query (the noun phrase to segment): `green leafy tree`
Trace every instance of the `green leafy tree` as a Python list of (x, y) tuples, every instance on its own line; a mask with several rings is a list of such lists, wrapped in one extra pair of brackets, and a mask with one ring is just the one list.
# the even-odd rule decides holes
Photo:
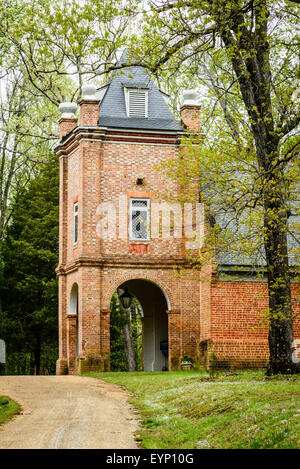
[[(63, 101), (67, 101), (79, 99), (83, 82), (98, 79), (101, 84), (101, 78), (111, 69), (116, 69), (116, 53), (119, 48), (123, 47), (127, 40), (127, 31), (129, 19), (121, 3), (116, 0), (107, 1), (103, 0), (4, 0), (5, 7), (0, 14), (0, 33), (16, 59), (21, 62), (31, 86), (40, 94), (56, 105)], [(62, 78), (75, 86), (66, 89), (66, 83), (62, 87)]]
[(123, 310), (120, 305), (117, 292), (115, 292), (112, 297), (110, 309), (111, 309), (110, 320), (110, 349), (111, 371), (128, 371), (124, 344), (123, 333), (123, 329), (127, 322), (127, 318), (125, 315)]
[[(270, 354), (269, 373), (288, 373), (296, 370), (292, 360), (293, 344), (293, 327), (291, 301), (291, 282), (292, 274), (289, 263), (288, 236), (290, 218), (297, 209), (295, 191), (299, 175), (298, 150), (299, 102), (296, 98), (298, 71), (297, 2), (284, 1), (276, 2), (264, 0), (250, 1), (236, 0), (226, 1), (220, 0), (212, 1), (200, 0), (184, 1), (178, 0), (170, 2), (151, 1), (144, 24), (144, 38), (135, 49), (136, 55), (152, 70), (171, 80), (186, 72), (186, 82), (197, 83), (197, 77), (201, 76), (201, 84), (206, 86), (212, 99), (211, 106), (219, 106), (223, 112), (223, 117), (219, 112), (217, 123), (228, 131), (217, 134), (215, 124), (208, 134), (195, 164), (199, 171), (191, 177), (196, 178), (200, 176), (202, 200), (213, 205), (214, 196), (220, 201), (222, 197), (227, 201), (221, 205), (235, 218), (235, 222), (248, 223), (250, 234), (242, 243), (240, 238), (240, 249), (251, 249), (248, 241), (252, 236), (255, 245), (262, 243), (268, 281), (269, 301), (269, 344)], [(214, 171), (213, 178), (201, 177), (210, 162)], [(251, 218), (258, 229), (252, 230)]]
[[(7, 343), (8, 368), (7, 372), (33, 372), (37, 374), (54, 372), (57, 349), (57, 334), (58, 330), (57, 317), (58, 302), (57, 297), (57, 282), (55, 270), (58, 260), (58, 158), (51, 156), (48, 163), (41, 166), (38, 176), (30, 183), (29, 187), (19, 194), (15, 202), (12, 218), (2, 245), (1, 297), (0, 335)], [(24, 361), (22, 370), (14, 368), (13, 362), (19, 358)]]
[[(49, 150), (57, 139), (59, 112), (56, 105), (50, 102), (33, 84), (21, 55), (17, 40), (21, 31), (19, 27), (30, 21), (24, 8), (24, 3), (17, 0), (5, 0), (1, 3), (0, 16), (0, 117), (0, 242), (3, 237), (12, 212), (13, 202), (17, 196), (18, 192), (23, 190), (35, 175), (38, 170), (39, 164), (47, 161)], [(57, 76), (51, 85), (63, 90), (72, 89), (72, 82)], [(16, 37), (12, 36), (14, 30)]]
[(132, 304), (129, 311), (124, 311), (119, 301), (117, 292), (115, 292), (112, 298), (111, 303), (110, 328), (110, 347), (111, 369), (113, 371), (131, 371), (142, 370), (142, 323), (141, 325), (142, 309), (140, 303), (135, 297), (132, 300)]
[(56, 132), (58, 115), (56, 107), (44, 99), (40, 101), (37, 96), (33, 96), (28, 87), (28, 79), (21, 70), (7, 70), (6, 76), (0, 80), (0, 84), (3, 88), (0, 97), (0, 242), (4, 235), (12, 213), (13, 201), (22, 190), (27, 186), (38, 170), (40, 164), (47, 161), (51, 145), (56, 139)]
[(50, 146), (58, 137), (59, 104), (64, 101), (72, 101), (80, 99), (81, 85), (92, 79), (96, 83), (101, 83), (108, 69), (116, 66), (116, 51), (125, 43), (128, 18), (118, 1), (88, 0), (2, 0), (0, 12), (0, 152), (0, 242), (3, 236), (11, 215), (11, 200), (16, 197), (17, 192), (27, 185), (38, 169), (40, 162), (45, 161)]

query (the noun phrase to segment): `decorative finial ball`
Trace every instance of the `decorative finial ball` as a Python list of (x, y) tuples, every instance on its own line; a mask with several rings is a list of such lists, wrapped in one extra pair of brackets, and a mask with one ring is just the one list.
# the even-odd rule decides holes
[(199, 102), (198, 91), (195, 89), (190, 89), (188, 90), (184, 90), (183, 93), (183, 105), (194, 105), (199, 106)]
[(72, 102), (64, 102), (59, 105), (59, 109), (62, 114), (62, 117), (68, 118), (72, 118), (75, 117), (74, 115), (77, 109), (77, 104)]
[(95, 94), (97, 90), (95, 85), (91, 84), (87, 84), (82, 86), (82, 99), (91, 100), (96, 99), (96, 98)]

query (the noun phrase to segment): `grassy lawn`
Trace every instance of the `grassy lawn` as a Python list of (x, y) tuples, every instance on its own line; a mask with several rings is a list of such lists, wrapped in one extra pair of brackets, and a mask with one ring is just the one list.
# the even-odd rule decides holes
[(138, 409), (142, 419), (142, 427), (138, 439), (142, 447), (151, 449), (244, 448), (266, 449), (277, 448), (300, 448), (300, 376), (291, 376), (266, 378), (263, 371), (242, 371), (234, 373), (229, 372), (212, 377), (205, 372), (187, 371), (174, 372), (94, 373), (86, 375), (103, 379), (108, 382), (121, 385), (132, 393), (131, 403)]
[(15, 415), (19, 413), (21, 409), (19, 405), (8, 397), (4, 396), (0, 396), (0, 425), (4, 424), (6, 422), (12, 418)]

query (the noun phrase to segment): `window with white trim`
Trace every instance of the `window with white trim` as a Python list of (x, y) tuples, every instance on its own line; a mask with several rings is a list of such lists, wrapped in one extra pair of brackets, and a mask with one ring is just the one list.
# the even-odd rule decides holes
[(73, 240), (74, 244), (77, 244), (78, 240), (78, 202), (75, 202), (73, 205), (73, 227), (74, 225)]
[(125, 97), (127, 116), (132, 117), (144, 118), (148, 116), (148, 90), (132, 89), (125, 88)]
[(146, 241), (150, 240), (150, 199), (130, 199), (130, 239), (133, 240)]

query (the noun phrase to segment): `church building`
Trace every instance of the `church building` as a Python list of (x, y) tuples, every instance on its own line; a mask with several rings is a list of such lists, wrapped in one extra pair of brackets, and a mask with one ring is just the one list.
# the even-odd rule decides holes
[[(130, 65), (112, 74), (107, 84), (99, 89), (91, 85), (83, 86), (78, 118), (74, 116), (78, 106), (73, 103), (61, 103), (60, 140), (55, 150), (60, 162), (60, 202), (59, 261), (57, 272), (59, 279), (59, 358), (57, 362), (57, 374), (68, 374), (90, 371), (108, 371), (110, 367), (110, 306), (114, 291), (128, 292), (139, 300), (143, 310), (143, 365), (145, 371), (179, 370), (184, 356), (192, 362), (208, 367), (213, 354), (220, 366), (234, 368), (266, 366), (268, 358), (268, 327), (261, 322), (263, 312), (268, 306), (267, 283), (248, 274), (247, 268), (237, 269), (236, 262), (223, 258), (221, 263), (210, 262), (198, 269), (193, 269), (187, 257), (187, 251), (192, 242), (191, 229), (199, 222), (199, 237), (205, 236), (205, 219), (200, 207), (181, 206), (178, 201), (181, 188), (178, 181), (171, 179), (158, 168), (162, 163), (178, 157), (185, 132), (200, 132), (200, 106), (193, 90), (185, 92), (180, 121), (175, 119), (168, 106), (168, 96), (159, 89), (144, 68)], [(300, 290), (293, 284), (293, 305), (295, 313), (300, 313)], [(294, 337), (300, 342), (299, 320), (294, 322)], [(236, 273), (234, 280), (219, 274), (223, 271)], [(158, 227), (153, 222), (155, 216), (158, 220)], [(126, 59), (124, 54), (120, 60), (124, 64)]]

